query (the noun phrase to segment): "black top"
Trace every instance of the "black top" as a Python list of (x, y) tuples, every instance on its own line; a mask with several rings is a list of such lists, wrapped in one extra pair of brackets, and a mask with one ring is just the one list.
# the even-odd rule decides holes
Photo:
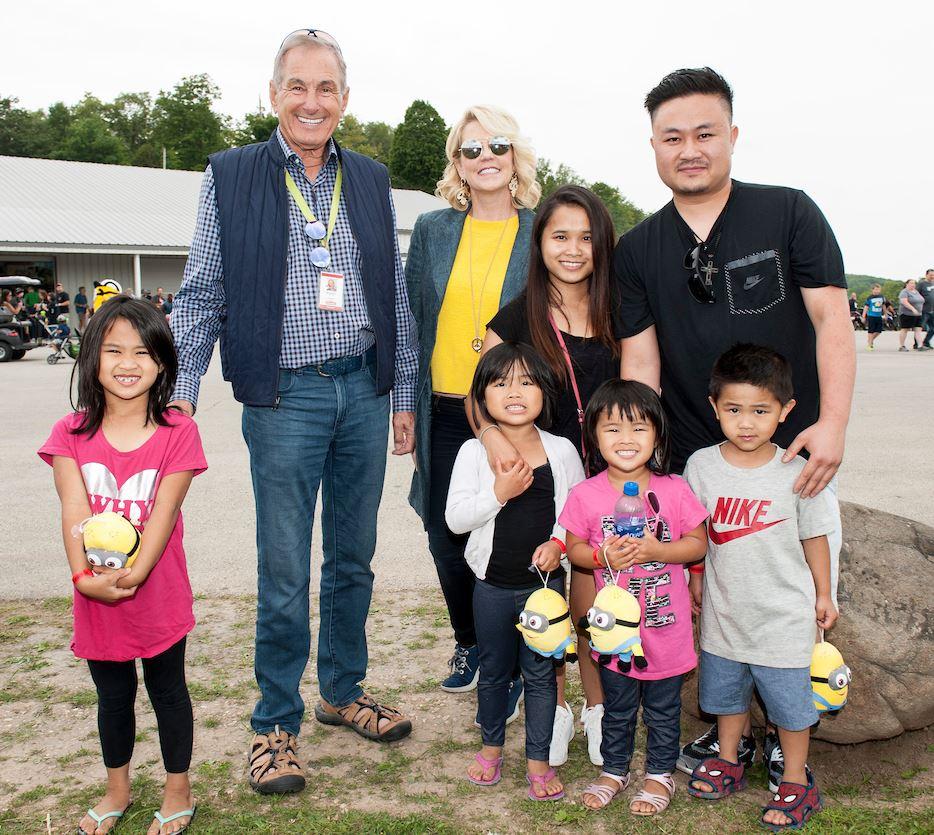
[[(533, 469), (533, 482), (529, 488), (518, 496), (508, 501), (496, 516), (491, 556), (484, 581), (498, 587), (513, 588), (526, 588), (536, 585), (540, 582), (536, 573), (529, 570), (533, 553), (538, 546), (548, 541), (552, 534), (555, 522), (554, 480), (550, 462)], [(552, 576), (563, 576), (565, 570), (559, 566)]]
[[(605, 380), (619, 378), (620, 360), (603, 343), (595, 339), (575, 336), (561, 332), (570, 355), (583, 409), (594, 392)], [(486, 326), (504, 340), (531, 344), (532, 340), (526, 308), (526, 294), (524, 291), (501, 310)], [(579, 452), (581, 448), (581, 432), (578, 420), (577, 405), (570, 379), (566, 378), (560, 392), (554, 425), (545, 428), (552, 433), (567, 438)], [(611, 312), (611, 322), (614, 338), (618, 340), (623, 336), (623, 324), (618, 301)]]
[(687, 288), (691, 272), (684, 268), (685, 255), (696, 245), (693, 233), (671, 202), (626, 234), (616, 247), (613, 267), (621, 289), (624, 336), (633, 336), (655, 324), (660, 351), (662, 399), (671, 422), (673, 470), (680, 473), (688, 457), (698, 449), (720, 442), (723, 437), (707, 399), (710, 370), (719, 355), (737, 342), (750, 342), (771, 346), (791, 362), (796, 406), (774, 436), (776, 443), (786, 448), (798, 433), (818, 419), (819, 401), (815, 335), (799, 288), (846, 287), (842, 257), (831, 228), (815, 203), (803, 191), (780, 187), (746, 184), (734, 180), (729, 200), (710, 240), (716, 273), (713, 277), (715, 304), (698, 303)]

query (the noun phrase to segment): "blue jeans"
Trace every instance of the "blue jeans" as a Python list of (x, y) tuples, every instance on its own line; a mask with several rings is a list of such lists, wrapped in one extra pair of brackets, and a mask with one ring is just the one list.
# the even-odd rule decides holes
[(602, 722), (602, 735), (601, 753), (604, 759), (603, 771), (622, 777), (629, 773), (634, 744), (638, 710), (641, 702), (643, 713), (643, 721), (647, 729), (645, 774), (673, 773), (679, 755), (682, 675), (656, 680), (638, 680), (601, 667), (600, 677), (604, 693), (604, 716)]
[[(526, 746), (526, 758), (533, 760), (548, 761), (557, 702), (556, 677), (553, 662), (529, 650), (516, 627), (518, 617), (530, 595), (541, 586), (520, 589), (496, 587), (478, 579), (474, 586), (473, 605), (480, 662), (478, 689), (478, 710), (483, 745), (502, 747), (505, 742), (506, 715), (509, 685), (518, 661), (524, 684)], [(548, 586), (564, 596), (563, 579), (551, 579)]]
[(926, 332), (926, 334), (922, 344), (929, 347), (931, 346), (932, 338), (934, 338), (934, 312), (929, 312), (927, 313), (922, 313), (921, 326)]
[(310, 651), (309, 600), (311, 532), (319, 484), (322, 490), (323, 563), (321, 576), (317, 668), (320, 695), (330, 704), (339, 707), (352, 703), (362, 692), (359, 684), (365, 677), (368, 660), (365, 627), (374, 579), (370, 565), (375, 548), (377, 512), (382, 492), (387, 451), (389, 396), (377, 396), (372, 366), (338, 376), (321, 376), (315, 367), (280, 371), (277, 407), (244, 407), (242, 425), (249, 452), (256, 509), (258, 576), (255, 673), (261, 696), (253, 712), (252, 725), (256, 733), (269, 732), (276, 726), (297, 735), (305, 708), (299, 689)]

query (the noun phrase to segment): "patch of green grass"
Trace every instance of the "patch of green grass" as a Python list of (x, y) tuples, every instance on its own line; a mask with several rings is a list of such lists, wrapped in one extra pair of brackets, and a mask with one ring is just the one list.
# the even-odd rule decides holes
[(89, 689), (87, 690), (75, 691), (65, 694), (61, 694), (59, 701), (65, 702), (77, 707), (88, 707), (96, 705), (98, 701), (98, 696), (95, 689)]
[(49, 797), (60, 793), (61, 789), (56, 786), (44, 786), (37, 786), (31, 789), (21, 793), (16, 796), (17, 804), (25, 803), (29, 803)]
[(429, 745), (425, 752), (425, 756), (432, 757), (465, 752), (473, 750), (478, 747), (477, 741), (467, 741), (456, 739), (449, 739), (445, 740), (437, 740)]
[(227, 780), (231, 777), (232, 763), (225, 760), (210, 760), (202, 763), (198, 766), (197, 771), (198, 776), (206, 779), (213, 780), (220, 779)]
[(426, 693), (438, 690), (441, 682), (441, 678), (429, 677), (421, 682), (415, 683), (409, 689), (410, 692), (417, 693)]
[(391, 748), (387, 750), (385, 759), (375, 765), (375, 767), (369, 770), (367, 775), (371, 781), (378, 784), (395, 783), (401, 782), (404, 776), (411, 773), (411, 766), (414, 761), (412, 757), (407, 756), (398, 749)]
[(151, 738), (151, 732), (147, 729), (143, 729), (137, 731), (135, 735), (135, 742), (139, 743), (147, 741)]
[(35, 625), (37, 621), (26, 615), (16, 615), (8, 618), (6, 621), (7, 625), (11, 626), (15, 626), (19, 625), (24, 626), (30, 626)]
[(60, 615), (65, 614), (70, 614), (72, 609), (73, 602), (71, 597), (53, 597), (42, 600), (39, 604), (41, 608), (45, 611)]
[(79, 760), (94, 756), (95, 752), (87, 748), (82, 747), (76, 751), (69, 754), (58, 757), (56, 761), (59, 767), (64, 767)]
[(221, 723), (217, 718), (213, 717), (209, 717), (204, 719), (202, 724), (205, 728), (212, 729), (219, 727)]
[(44, 641), (34, 645), (27, 646), (22, 654), (11, 657), (7, 662), (17, 666), (19, 671), (36, 671), (45, 667), (49, 666), (49, 662), (43, 657), (48, 650), (56, 646), (54, 643)]
[(912, 779), (919, 774), (928, 771), (927, 767), (921, 766), (916, 766), (901, 772), (899, 775), (903, 780), (908, 780)]

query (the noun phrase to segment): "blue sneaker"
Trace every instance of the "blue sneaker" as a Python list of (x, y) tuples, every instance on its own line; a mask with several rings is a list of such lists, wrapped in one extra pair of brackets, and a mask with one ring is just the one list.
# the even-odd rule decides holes
[[(510, 682), (508, 696), (506, 725), (513, 722), (519, 717), (519, 704), (522, 698), (523, 692), (523, 683), (521, 677), (517, 677)], [(479, 711), (478, 709), (474, 723), (475, 727), (480, 728), (481, 724), (479, 720)]]
[(448, 663), (452, 673), (439, 685), (443, 691), (452, 693), (467, 692), (476, 688), (479, 675), (479, 651), (477, 646), (465, 647), (456, 643), (454, 653)]

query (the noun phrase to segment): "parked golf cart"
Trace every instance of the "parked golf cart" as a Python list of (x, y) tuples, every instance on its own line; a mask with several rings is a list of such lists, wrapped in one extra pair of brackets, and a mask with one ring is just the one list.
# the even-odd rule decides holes
[[(40, 342), (31, 340), (31, 322), (16, 319), (8, 311), (0, 310), (0, 363), (20, 359), (30, 350), (39, 346)], [(39, 280), (23, 276), (0, 276), (0, 289), (11, 289), (36, 286), (42, 284)]]

